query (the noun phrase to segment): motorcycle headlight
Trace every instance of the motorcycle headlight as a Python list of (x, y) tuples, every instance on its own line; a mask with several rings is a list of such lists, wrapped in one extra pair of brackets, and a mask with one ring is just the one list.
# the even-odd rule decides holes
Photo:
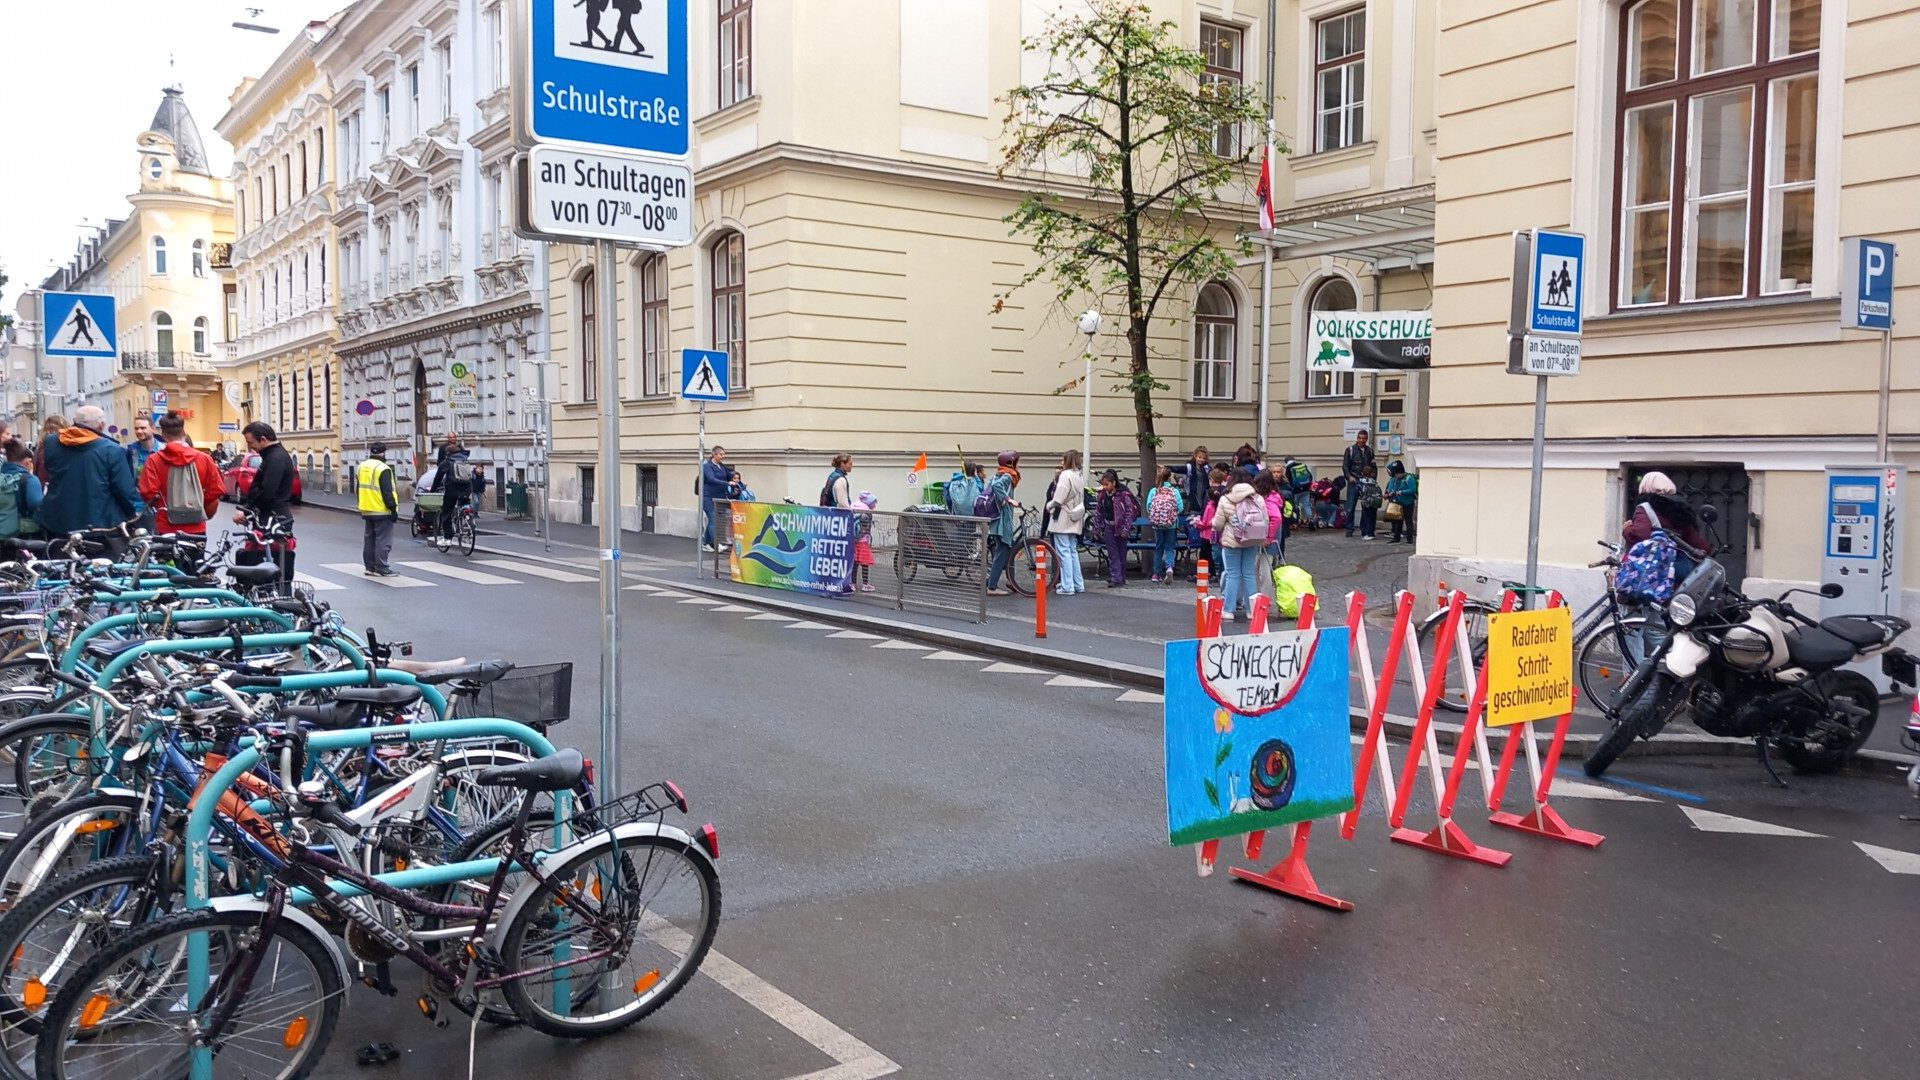
[(1687, 594), (1680, 594), (1673, 597), (1668, 606), (1667, 611), (1669, 619), (1674, 625), (1681, 626), (1689, 625), (1693, 621), (1697, 614), (1696, 602), (1692, 596)]

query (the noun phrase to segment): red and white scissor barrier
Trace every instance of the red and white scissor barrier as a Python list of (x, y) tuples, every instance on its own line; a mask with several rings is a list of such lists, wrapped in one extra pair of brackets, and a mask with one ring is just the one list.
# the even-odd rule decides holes
[[(1600, 846), (1603, 836), (1571, 827), (1549, 803), (1553, 778), (1570, 725), (1571, 711), (1554, 722), (1543, 761), (1532, 721), (1508, 727), (1498, 766), (1493, 763), (1483, 719), (1488, 689), (1486, 663), (1475, 664), (1467, 637), (1459, 632), (1465, 597), (1457, 589), (1446, 596), (1445, 617), (1436, 629), (1433, 656), (1423, 663), (1413, 625), (1413, 594), (1403, 590), (1396, 595), (1394, 620), (1377, 670), (1364, 623), (1365, 594), (1348, 593), (1346, 618), (1354, 672), (1361, 682), (1367, 721), (1354, 763), (1354, 807), (1341, 818), (1340, 837), (1351, 841), (1357, 834), (1371, 780), (1377, 771), (1392, 841), (1488, 866), (1505, 867), (1512, 854), (1475, 842), (1453, 818), (1469, 762), (1476, 764), (1491, 824), (1591, 848)], [(1233, 878), (1339, 911), (1353, 910), (1353, 903), (1321, 891), (1306, 862), (1313, 822), (1295, 823), (1287, 854), (1268, 871), (1229, 867)], [(1396, 779), (1384, 730), (1391, 696), (1403, 665), (1417, 708), (1410, 746)], [(1451, 664), (1457, 668), (1458, 685), (1471, 687), (1466, 717), (1448, 762), (1440, 750), (1433, 715)], [(1436, 819), (1431, 829), (1406, 827), (1414, 786), (1424, 764), (1431, 785)], [(1528, 811), (1517, 814), (1501, 809), (1513, 767), (1523, 746), (1529, 772)], [(1222, 600), (1211, 596), (1200, 602), (1202, 638), (1220, 634)], [(1247, 632), (1266, 633), (1270, 599), (1256, 596)], [(1199, 871), (1204, 877), (1214, 869), (1220, 841), (1211, 839), (1198, 846)], [(1246, 859), (1259, 859), (1265, 833), (1253, 832), (1243, 838)], [(1313, 625), (1316, 597), (1304, 596), (1298, 626), (1303, 630)], [(1501, 612), (1514, 611), (1517, 599), (1511, 591), (1503, 596)], [(1548, 607), (1564, 604), (1558, 593), (1549, 593)]]

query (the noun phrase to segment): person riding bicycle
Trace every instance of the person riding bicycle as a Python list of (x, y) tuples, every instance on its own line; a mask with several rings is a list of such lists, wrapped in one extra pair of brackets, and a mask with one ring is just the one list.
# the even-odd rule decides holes
[(438, 467), (431, 490), (443, 492), (445, 496), (439, 516), (437, 546), (444, 551), (454, 540), (454, 522), (458, 508), (471, 500), (476, 509), (486, 482), (483, 472), (469, 460), (472, 452), (457, 442), (452, 442)]

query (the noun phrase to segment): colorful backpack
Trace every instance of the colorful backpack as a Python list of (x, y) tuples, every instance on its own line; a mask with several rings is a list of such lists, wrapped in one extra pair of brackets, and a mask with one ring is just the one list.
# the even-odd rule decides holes
[(1171, 487), (1163, 486), (1154, 489), (1150, 497), (1146, 514), (1149, 524), (1156, 529), (1172, 528), (1177, 522), (1179, 514), (1179, 497)]
[(1264, 500), (1255, 494), (1241, 500), (1235, 505), (1229, 525), (1228, 533), (1233, 547), (1261, 546), (1267, 542), (1269, 521)]
[(1616, 588), (1622, 598), (1631, 602), (1665, 604), (1672, 597), (1677, 581), (1678, 549), (1650, 505), (1643, 503), (1639, 506), (1647, 515), (1654, 529), (1649, 538), (1633, 545), (1624, 555), (1615, 577)]

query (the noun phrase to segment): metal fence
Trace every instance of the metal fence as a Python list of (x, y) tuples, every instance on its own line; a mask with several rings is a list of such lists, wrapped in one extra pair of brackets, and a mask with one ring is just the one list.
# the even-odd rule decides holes
[[(956, 516), (937, 511), (910, 510), (905, 512), (873, 510), (856, 514), (856, 531), (872, 561), (868, 564), (857, 543), (851, 591), (840, 595), (850, 600), (902, 610), (910, 608), (954, 612), (982, 623), (986, 621), (987, 518)], [(732, 536), (733, 502), (715, 501), (715, 539), (724, 545)], [(724, 550), (709, 555), (715, 578), (732, 577), (732, 554)], [(749, 548), (760, 538), (748, 534), (744, 539)], [(788, 504), (771, 504), (778, 508), (809, 509)]]

